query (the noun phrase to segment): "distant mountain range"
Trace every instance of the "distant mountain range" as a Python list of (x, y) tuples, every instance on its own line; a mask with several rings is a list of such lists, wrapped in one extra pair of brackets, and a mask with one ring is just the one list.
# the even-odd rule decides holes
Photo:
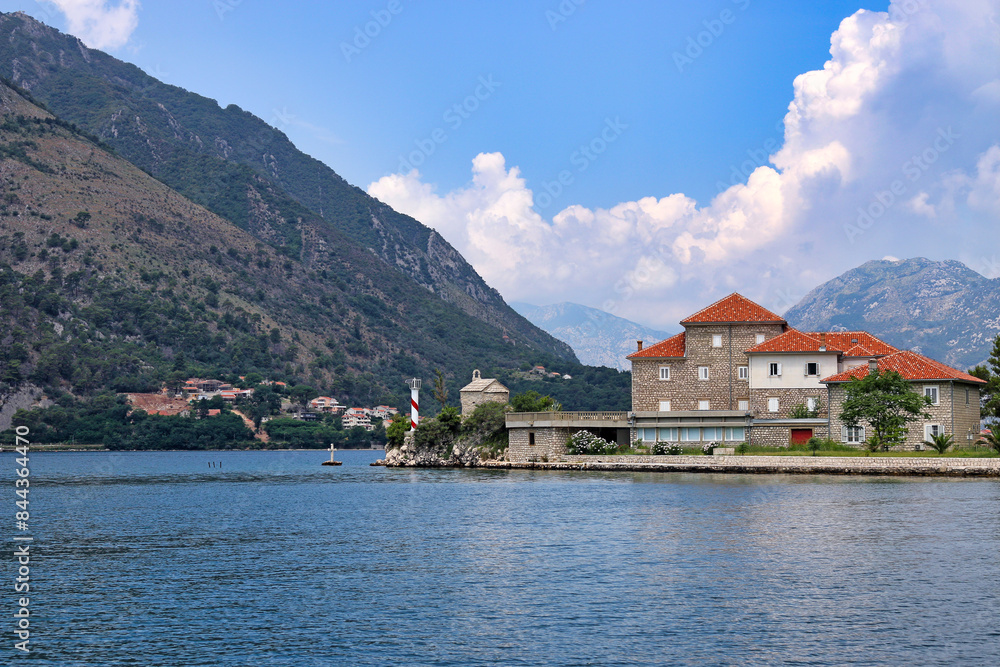
[(1000, 279), (988, 279), (958, 261), (932, 261), (922, 257), (900, 261), (878, 260), (869, 262), (815, 288), (783, 315), (792, 326), (813, 331), (862, 329), (871, 333), (902, 349), (911, 349), (960, 369), (965, 370), (987, 359), (993, 341), (1000, 330)]
[(635, 351), (637, 339), (647, 344), (665, 339), (672, 334), (648, 328), (600, 310), (568, 302), (545, 306), (537, 306), (521, 302), (511, 302), (511, 307), (537, 326), (570, 345), (582, 363), (589, 365), (597, 365), (626, 370), (632, 370), (625, 356)]

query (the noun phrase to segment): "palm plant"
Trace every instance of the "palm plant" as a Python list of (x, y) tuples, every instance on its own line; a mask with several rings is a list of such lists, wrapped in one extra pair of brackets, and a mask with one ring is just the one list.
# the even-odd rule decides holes
[(988, 431), (981, 439), (977, 441), (977, 444), (985, 444), (992, 448), (995, 452), (1000, 453), (1000, 424), (993, 424), (988, 427)]
[(936, 433), (931, 435), (929, 440), (925, 440), (923, 444), (928, 446), (938, 452), (939, 455), (943, 455), (950, 446), (954, 445), (953, 434)]

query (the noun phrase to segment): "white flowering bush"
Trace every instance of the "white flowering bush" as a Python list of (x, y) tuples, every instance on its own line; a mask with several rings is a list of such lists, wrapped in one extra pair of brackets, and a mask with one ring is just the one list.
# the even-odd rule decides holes
[(570, 454), (612, 454), (616, 452), (618, 448), (616, 444), (609, 442), (598, 436), (587, 431), (579, 431), (571, 436), (567, 444), (567, 452)]
[(712, 455), (715, 448), (720, 446), (719, 443), (714, 442), (710, 442), (702, 446), (702, 453), (706, 455)]
[(683, 450), (681, 444), (674, 442), (661, 442), (657, 441), (652, 447), (652, 453), (656, 455), (681, 455)]

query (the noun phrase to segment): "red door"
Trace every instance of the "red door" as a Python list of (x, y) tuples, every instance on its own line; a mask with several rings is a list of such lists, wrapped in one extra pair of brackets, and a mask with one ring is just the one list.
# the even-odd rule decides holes
[(794, 445), (801, 444), (806, 444), (813, 435), (813, 429), (809, 428), (803, 428), (801, 429), (791, 429), (790, 443)]

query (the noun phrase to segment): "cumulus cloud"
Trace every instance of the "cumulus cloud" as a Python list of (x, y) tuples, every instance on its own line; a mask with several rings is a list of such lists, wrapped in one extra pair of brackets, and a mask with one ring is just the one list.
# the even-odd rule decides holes
[(87, 46), (97, 49), (116, 49), (125, 45), (138, 24), (138, 14), (139, 4), (138, 0), (121, 0), (115, 5), (109, 5), (108, 0), (45, 0), (50, 4), (56, 6), (66, 17), (68, 24), (68, 32), (80, 38)]
[(578, 301), (657, 326), (676, 328), (677, 317), (734, 288), (779, 310), (790, 306), (816, 284), (866, 260), (884, 256), (961, 254), (937, 233), (941, 227), (969, 224), (968, 211), (1000, 211), (1000, 146), (996, 146), (996, 119), (1000, 113), (1000, 43), (996, 3), (985, 0), (905, 0), (891, 4), (888, 12), (859, 11), (843, 21), (831, 37), (830, 59), (818, 70), (798, 75), (784, 122), (784, 140), (769, 162), (703, 204), (679, 192), (593, 209), (572, 205), (546, 220), (534, 208), (534, 196), (517, 166), (508, 166), (502, 153), (484, 153), (474, 157), (471, 184), (442, 194), (416, 171), (386, 176), (368, 186), (368, 193), (437, 229), (507, 298), (534, 301)]

